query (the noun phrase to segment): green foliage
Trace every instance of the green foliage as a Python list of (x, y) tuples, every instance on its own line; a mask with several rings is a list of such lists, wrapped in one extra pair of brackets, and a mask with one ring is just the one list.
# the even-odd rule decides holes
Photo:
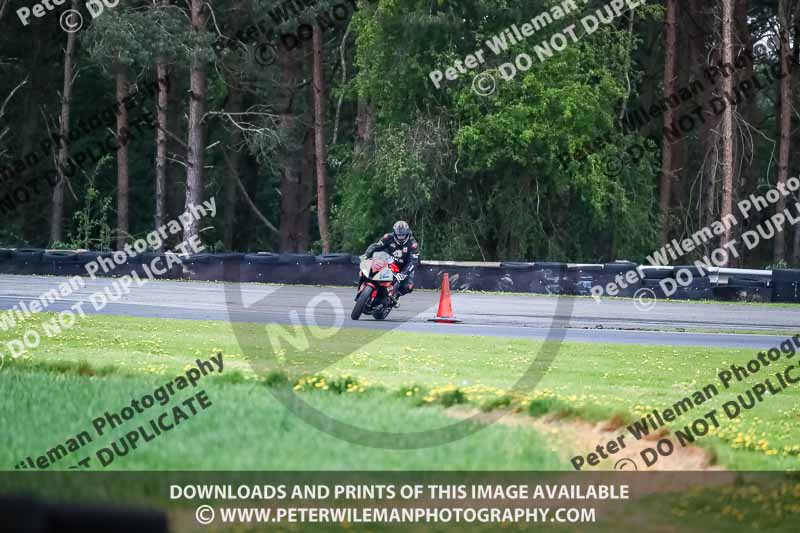
[(480, 409), (484, 412), (489, 412), (496, 409), (502, 409), (510, 407), (512, 404), (513, 400), (510, 396), (505, 395), (489, 400), (481, 404)]
[[(577, 17), (553, 23), (553, 29), (517, 44), (496, 59), (488, 52), (489, 64), (437, 90), (427, 75), (482, 47), (484, 41), (514, 22), (526, 21), (548, 4), (509, 1), (501, 15), (498, 6), (475, 1), (457, 5), (444, 1), (433, 7), (411, 0), (383, 3), (376, 10), (361, 10), (357, 19), (359, 32), (357, 58), (360, 69), (356, 82), (360, 94), (373, 100), (380, 119), (372, 151), (365, 160), (354, 160), (339, 177), (339, 200), (334, 210), (334, 230), (339, 246), (354, 252), (361, 249), (398, 218), (408, 218), (427, 258), (467, 259), (592, 260), (644, 257), (655, 243), (654, 223), (657, 156), (651, 149), (636, 164), (609, 165), (606, 161), (625, 153), (632, 145), (652, 147), (641, 135), (624, 132), (617, 119), (631, 77), (629, 54), (640, 42), (628, 33), (609, 25), (543, 62), (537, 60), (534, 46)], [(492, 70), (521, 52), (534, 57), (534, 67), (506, 83)], [(495, 74), (498, 89), (489, 96), (479, 96), (472, 89), (472, 76), (486, 69)], [(592, 146), (598, 137), (608, 139), (602, 146)], [(576, 157), (589, 144), (588, 157)]]
[(464, 392), (457, 388), (453, 390), (446, 391), (438, 395), (437, 399), (438, 403), (440, 403), (446, 408), (452, 407), (453, 405), (457, 405), (466, 403), (466, 397)]
[[(91, 26), (81, 33), (81, 39), (93, 61), (110, 74), (114, 67), (122, 66), (133, 67), (141, 65), (150, 65), (158, 61), (169, 63), (186, 60), (191, 53), (186, 21), (181, 11), (174, 6), (161, 6), (142, 9), (106, 9), (102, 16), (93, 19)], [(210, 41), (211, 37), (206, 37), (206, 45)]]
[(88, 183), (84, 193), (83, 206), (74, 213), (73, 218), (75, 229), (70, 234), (69, 240), (64, 248), (77, 249), (88, 249), (111, 250), (112, 231), (109, 221), (109, 214), (111, 210), (112, 200), (110, 196), (102, 195), (96, 187), (96, 179), (98, 171), (107, 163), (113, 160), (110, 155), (105, 155), (96, 165), (89, 177)]
[(334, 207), (333, 212), (335, 235), (342, 248), (358, 250), (372, 242), (396, 220), (403, 219), (408, 221), (418, 239), (424, 240), (429, 226), (426, 219), (436, 190), (451, 184), (446, 175), (449, 154), (447, 132), (432, 122), (421, 119), (412, 125), (400, 125), (397, 129), (382, 131), (372, 159), (363, 167), (354, 166), (340, 178), (339, 187), (341, 202)]
[(574, 414), (573, 408), (555, 398), (544, 398), (531, 401), (528, 411), (531, 416), (538, 417), (549, 414), (564, 417), (568, 417)]
[[(657, 101), (661, 93), (663, 4), (651, 3), (626, 14), (542, 62), (535, 47), (607, 1), (577, 2), (580, 9), (495, 56), (484, 43), (513, 24), (522, 25), (560, 0), (360, 0), (352, 21), (340, 20), (322, 36), (326, 99), (326, 140), (338, 131), (327, 157), (334, 249), (358, 254), (400, 218), (409, 220), (426, 259), (599, 261), (621, 259), (641, 260), (656, 247), (659, 120), (640, 131), (628, 131), (622, 120), (625, 111)], [(314, 180), (314, 158), (308, 141), (313, 135), (309, 41), (299, 43), (288, 69), (279, 53), (276, 63), (260, 64), (256, 52), (266, 44), (262, 31), (294, 32), (337, 4), (336, 0), (321, 0), (277, 26), (269, 13), (279, 0), (217, 3), (204, 31), (192, 32), (187, 4), (154, 2), (122, 4), (88, 23), (78, 36), (70, 114), (73, 125), (113, 106), (116, 91), (109, 77), (122, 71), (138, 87), (155, 82), (156, 65), (167, 65), (170, 84), (167, 213), (172, 218), (182, 209), (189, 78), (188, 69), (194, 59), (207, 64), (204, 197), (217, 196), (222, 213), (233, 208), (235, 216), (220, 216), (204, 228), (203, 239), (217, 252), (228, 247), (242, 251), (276, 249), (287, 239), (271, 231), (253, 231), (262, 225), (236, 190), (232, 207), (224, 200), (231, 154), (237, 153), (241, 181), (258, 210), (275, 226), (301, 212), (313, 223), (295, 228), (315, 252), (319, 250), (314, 195), (304, 192), (292, 203), (288, 174), (302, 170), (305, 180)], [(64, 33), (0, 32), (3, 94), (11, 95), (0, 119), (0, 164), (9, 165), (34, 150), (57, 129), (63, 88)], [(111, 172), (92, 183), (71, 179), (65, 217), (70, 220), (76, 203), (80, 206), (71, 238), (55, 246), (107, 247), (108, 199), (115, 197), (115, 178)], [(153, 229), (155, 128), (147, 128), (130, 143), (130, 232), (137, 235)], [(0, 241), (9, 245), (46, 246), (50, 190), (42, 188), (26, 208), (3, 214)], [(678, 204), (670, 220), (687, 228), (700, 225), (694, 177), (704, 160), (705, 140), (699, 130), (688, 135)], [(751, 159), (740, 185), (753, 188), (775, 183), (774, 144), (767, 133), (742, 148), (743, 161)], [(776, 131), (772, 85), (752, 103), (753, 113), (740, 106), (743, 118), (763, 132)], [(444, 71), (477, 50), (483, 50), (487, 62), (436, 89), (428, 76), (435, 69)], [(774, 7), (757, 1), (746, 16), (753, 37), (774, 27)], [(503, 82), (496, 70), (522, 52), (533, 57), (533, 68)], [(691, 24), (697, 47), (713, 45), (713, 20), (687, 20), (685, 11), (680, 22)], [(70, 143), (70, 157), (95, 148), (109, 132), (98, 127)], [(490, 96), (478, 96), (472, 89), (474, 75), (493, 72), (498, 87)], [(688, 60), (680, 65), (680, 79), (702, 76)], [(50, 171), (50, 152), (25, 179)], [(226, 112), (234, 101), (241, 109), (236, 126)], [(155, 110), (155, 102), (147, 101), (129, 120)], [(645, 156), (632, 161), (625, 157), (635, 147), (645, 147)], [(369, 128), (362, 128), (362, 109), (370, 109)], [(370, 131), (367, 144), (355, 146), (364, 129)], [(769, 71), (774, 54), (755, 68)], [(213, 44), (218, 38), (231, 46), (216, 50)]]
[(425, 399), (428, 394), (428, 390), (425, 386), (415, 385), (409, 386), (401, 386), (394, 394), (399, 397), (410, 399), (413, 405), (418, 406), (426, 405), (429, 403)]
[(354, 378), (350, 376), (343, 376), (328, 381), (329, 390), (333, 392), (338, 394), (342, 394), (346, 392), (350, 392), (352, 389), (360, 387), (358, 381)]
[(237, 370), (231, 371), (226, 371), (222, 374), (213, 376), (212, 379), (216, 382), (234, 384), (238, 384), (247, 383), (248, 379), (241, 371)]
[(289, 386), (289, 377), (285, 372), (281, 371), (269, 371), (265, 377), (264, 385), (271, 388), (277, 388)]

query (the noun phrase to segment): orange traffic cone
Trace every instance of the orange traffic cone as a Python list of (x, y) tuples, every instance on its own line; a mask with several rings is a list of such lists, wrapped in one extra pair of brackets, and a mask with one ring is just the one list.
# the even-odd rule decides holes
[(449, 274), (444, 272), (440, 296), (440, 300), (436, 317), (428, 320), (430, 321), (442, 323), (458, 323), (462, 321), (455, 319), (452, 308), (450, 293)]

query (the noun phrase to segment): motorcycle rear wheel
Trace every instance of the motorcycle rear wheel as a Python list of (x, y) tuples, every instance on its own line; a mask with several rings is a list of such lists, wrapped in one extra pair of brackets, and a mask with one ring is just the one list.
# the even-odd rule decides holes
[(351, 320), (359, 320), (360, 317), (366, 305), (370, 300), (372, 294), (373, 288), (367, 284), (359, 295), (355, 305), (351, 313)]

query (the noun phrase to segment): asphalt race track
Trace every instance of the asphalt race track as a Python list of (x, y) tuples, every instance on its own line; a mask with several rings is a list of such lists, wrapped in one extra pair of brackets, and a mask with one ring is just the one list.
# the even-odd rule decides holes
[[(785, 333), (799, 331), (800, 308), (750, 304), (659, 302), (650, 310), (638, 309), (632, 300), (610, 298), (598, 303), (589, 298), (487, 293), (453, 294), (454, 311), (461, 324), (437, 324), (426, 321), (434, 315), (438, 301), (438, 291), (418, 291), (402, 299), (400, 305), (385, 322), (379, 322), (369, 317), (356, 321), (349, 319), (355, 290), (340, 287), (278, 286), (259, 284), (233, 284), (173, 281), (150, 281), (139, 287), (134, 284), (129, 293), (101, 310), (102, 314), (196, 320), (226, 320), (265, 323), (292, 324), (292, 310), (303, 320), (310, 317), (320, 326), (338, 323), (348, 327), (391, 329), (404, 331), (540, 339), (545, 339), (552, 327), (566, 328), (564, 340), (574, 342), (706, 346), (763, 349), (773, 346)], [(20, 301), (34, 300), (68, 278), (53, 277), (2, 275), (0, 279), (0, 309), (9, 309)], [(112, 285), (113, 279), (85, 279), (86, 287), (48, 307), (51, 312), (66, 309), (80, 301), (87, 301), (83, 308), (88, 314), (96, 313), (88, 301), (90, 295)], [(714, 333), (708, 330), (734, 330), (764, 332), (757, 334)]]

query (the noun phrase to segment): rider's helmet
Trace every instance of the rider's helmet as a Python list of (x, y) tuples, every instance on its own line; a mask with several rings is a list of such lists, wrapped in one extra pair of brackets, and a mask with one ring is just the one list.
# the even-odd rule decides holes
[(395, 240), (398, 244), (405, 244), (408, 240), (411, 234), (410, 226), (407, 222), (403, 221), (397, 221), (393, 226), (393, 236)]

